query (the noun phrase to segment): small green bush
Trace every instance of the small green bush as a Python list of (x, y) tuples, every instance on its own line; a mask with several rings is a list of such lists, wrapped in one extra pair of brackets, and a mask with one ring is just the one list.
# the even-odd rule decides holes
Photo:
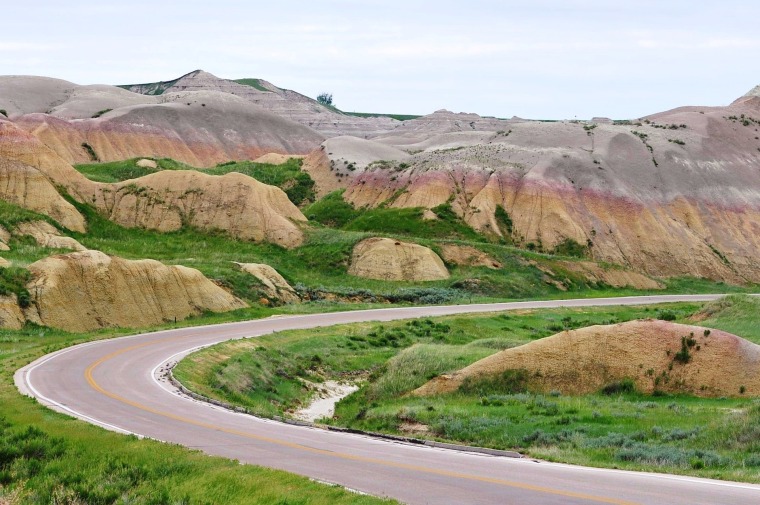
[(635, 393), (636, 390), (634, 379), (626, 378), (619, 381), (616, 381), (606, 385), (601, 390), (602, 394), (610, 396), (617, 394), (626, 394)]

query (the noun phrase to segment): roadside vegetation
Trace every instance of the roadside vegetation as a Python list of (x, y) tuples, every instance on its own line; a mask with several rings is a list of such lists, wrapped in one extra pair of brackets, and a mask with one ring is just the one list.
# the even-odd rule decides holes
[(529, 392), (518, 371), (488, 380), (470, 383), (455, 393), (415, 398), (406, 394), (439, 374), (455, 371), (492, 353), (567, 330), (596, 324), (610, 324), (640, 318), (656, 318), (707, 326), (733, 332), (760, 344), (760, 300), (737, 294), (710, 304), (672, 304), (665, 306), (536, 310), (490, 315), (472, 315), (377, 324), (368, 323), (266, 336), (252, 341), (222, 344), (189, 356), (175, 368), (175, 376), (189, 388), (205, 396), (247, 407), (250, 412), (263, 416), (288, 415), (309, 403), (315, 385), (329, 379), (361, 383), (361, 389), (338, 403), (335, 416), (320, 422), (357, 429), (519, 451), (534, 457), (584, 465), (676, 473), (760, 483), (760, 398), (700, 398), (682, 395), (647, 395), (636, 392), (632, 384), (614, 383), (595, 394), (580, 396)]

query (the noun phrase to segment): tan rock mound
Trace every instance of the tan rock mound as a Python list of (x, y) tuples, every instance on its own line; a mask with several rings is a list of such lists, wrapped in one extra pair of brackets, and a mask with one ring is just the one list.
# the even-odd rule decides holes
[(35, 323), (75, 332), (88, 331), (104, 327), (144, 327), (181, 319), (207, 311), (222, 312), (244, 307), (246, 304), (212, 282), (197, 270), (181, 266), (167, 266), (153, 260), (132, 261), (110, 256), (98, 251), (87, 251), (49, 257), (34, 263), (28, 267), (34, 277), (27, 287), (32, 295), (32, 304), (25, 311), (26, 318)]
[(32, 237), (40, 246), (55, 249), (70, 249), (76, 251), (84, 251), (88, 249), (71, 237), (62, 236), (54, 226), (44, 221), (31, 221), (18, 224), (15, 230), (15, 234), (19, 235)]
[(151, 159), (141, 159), (136, 162), (137, 166), (141, 168), (155, 169), (159, 167), (156, 161)]
[(25, 323), (25, 318), (20, 308), (15, 294), (8, 296), (0, 296), (0, 328), (11, 329), (21, 329)]
[(262, 290), (268, 298), (278, 300), (285, 303), (290, 303), (299, 302), (300, 300), (295, 291), (288, 283), (275, 269), (270, 266), (265, 264), (245, 263), (234, 263), (241, 270), (250, 274), (260, 281), (263, 286)]
[(470, 246), (464, 246), (452, 244), (445, 244), (441, 246), (443, 259), (448, 263), (453, 264), (467, 266), (482, 266), (494, 269), (501, 268), (502, 265), (484, 252)]
[[(59, 194), (51, 180), (39, 170), (20, 161), (6, 158), (0, 152), (0, 199), (19, 206), (48, 216), (54, 219), (66, 228), (76, 231), (84, 232), (86, 227), (84, 218), (78, 211)], [(4, 140), (0, 132), (0, 144)]]
[(281, 189), (261, 183), (250, 177), (235, 172), (219, 176), (213, 176), (194, 171), (164, 171), (107, 187), (100, 192), (97, 207), (113, 221), (123, 226), (147, 228), (162, 231), (178, 230), (185, 224), (208, 230), (223, 230), (231, 235), (245, 240), (266, 241), (286, 247), (298, 246), (303, 240), (302, 230), (293, 222), (306, 222), (304, 216)]
[(11, 263), (7, 260), (1, 257), (0, 258), (0, 267), (6, 267), (11, 265)]
[(360, 242), (354, 247), (351, 264), (348, 270), (349, 275), (382, 280), (407, 281), (425, 281), (445, 279), (449, 278), (449, 273), (440, 257), (429, 248), (415, 244), (403, 242), (387, 238), (369, 238)]
[(437, 377), (416, 390), (413, 394), (424, 395), (454, 392), (467, 380), (474, 381), (494, 376), (509, 370), (525, 370), (528, 388), (535, 391), (559, 391), (565, 394), (584, 394), (598, 391), (607, 385), (626, 379), (633, 380), (638, 391), (649, 392), (656, 390), (673, 393), (684, 393), (702, 396), (743, 396), (760, 395), (760, 346), (726, 332), (653, 320), (640, 320), (615, 325), (595, 326), (564, 332), (518, 347), (502, 351), (474, 363), (454, 373)]

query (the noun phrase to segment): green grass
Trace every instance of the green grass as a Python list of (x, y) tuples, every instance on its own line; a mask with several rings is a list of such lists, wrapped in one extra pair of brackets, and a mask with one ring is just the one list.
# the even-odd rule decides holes
[(368, 118), (366, 117), (386, 117), (394, 119), (400, 121), (405, 121), (415, 119), (423, 117), (419, 115), (399, 114), (393, 114), (371, 113), (349, 112), (342, 111), (344, 114), (352, 116)]
[(237, 79), (233, 81), (235, 82), (252, 87), (260, 91), (265, 92), (271, 92), (262, 85), (260, 79), (250, 78), (244, 78), (242, 79)]
[(405, 396), (434, 376), (457, 370), (496, 351), (526, 343), (566, 329), (596, 324), (609, 324), (644, 317), (674, 317), (677, 322), (693, 323), (693, 313), (709, 317), (699, 324), (735, 332), (760, 344), (760, 299), (735, 295), (708, 305), (679, 303), (665, 306), (536, 310), (493, 315), (472, 315), (377, 324), (368, 323), (270, 335), (252, 341), (221, 344), (189, 356), (178, 365), (174, 376), (203, 395), (246, 406), (250, 411), (266, 416), (287, 414), (308, 402), (311, 393), (302, 381), (351, 380), (364, 383), (358, 392), (339, 402), (335, 417), (323, 422), (359, 429), (406, 435), (406, 425), (426, 426), (428, 438), (503, 449), (516, 449), (535, 457), (578, 464), (686, 474), (760, 483), (760, 400), (737, 398), (706, 399), (686, 396), (655, 396), (639, 394), (624, 385), (605, 394), (569, 396), (530, 393), (518, 373), (475, 384), (457, 393), (422, 398)]
[(446, 203), (431, 210), (439, 217), (435, 220), (425, 220), (423, 216), (424, 208), (390, 208), (384, 207), (356, 209), (343, 199), (343, 189), (329, 194), (305, 209), (304, 213), (308, 219), (330, 227), (352, 231), (373, 232), (400, 235), (420, 238), (455, 239), (482, 242), (486, 239), (464, 223)]

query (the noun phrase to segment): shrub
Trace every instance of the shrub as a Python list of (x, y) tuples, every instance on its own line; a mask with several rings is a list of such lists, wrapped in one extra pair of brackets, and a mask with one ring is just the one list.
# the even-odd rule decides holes
[(619, 381), (613, 382), (604, 386), (601, 391), (605, 395), (609, 395), (607, 396), (618, 394), (633, 393), (636, 391), (634, 379), (626, 378)]
[(97, 154), (93, 148), (89, 143), (85, 142), (84, 141), (81, 145), (81, 146), (87, 153), (91, 161), (95, 162), (99, 162), (100, 160)]

